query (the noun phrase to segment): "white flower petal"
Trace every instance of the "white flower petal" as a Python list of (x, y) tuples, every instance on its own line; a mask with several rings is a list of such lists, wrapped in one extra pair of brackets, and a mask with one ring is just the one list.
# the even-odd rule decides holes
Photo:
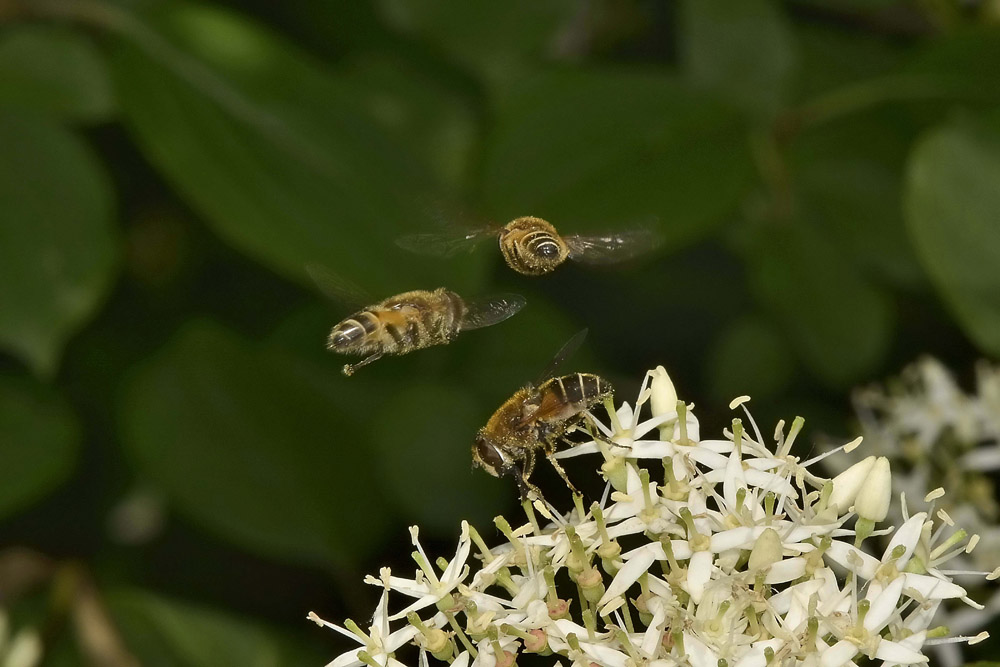
[(683, 632), (684, 647), (687, 653), (687, 658), (690, 663), (691, 667), (718, 667), (719, 656), (705, 644), (695, 635), (688, 631)]
[(902, 644), (891, 641), (887, 639), (882, 639), (877, 645), (875, 657), (891, 665), (901, 664), (904, 665), (927, 662), (929, 660), (922, 652), (914, 650)]
[(698, 551), (693, 554), (689, 562), (686, 583), (686, 589), (692, 599), (696, 604), (700, 602), (705, 589), (706, 584), (710, 581), (714, 568), (713, 561), (713, 554), (708, 551)]
[(852, 643), (846, 640), (842, 640), (827, 649), (823, 651), (820, 661), (820, 667), (841, 667), (858, 654), (858, 648)]
[(657, 559), (657, 546), (659, 553), (663, 553), (662, 546), (658, 543), (650, 543), (631, 552), (630, 558), (626, 560), (624, 565), (617, 573), (598, 603), (598, 608), (602, 607), (613, 599), (626, 592), (650, 567)]
[(865, 579), (872, 579), (880, 565), (880, 561), (845, 542), (834, 540), (830, 546), (824, 553), (824, 558), (828, 558), (839, 565), (851, 571)]
[(766, 575), (765, 582), (769, 584), (775, 584), (788, 582), (797, 579), (805, 574), (807, 563), (806, 559), (801, 557), (795, 557), (782, 560), (771, 566)]
[(883, 560), (887, 559), (895, 548), (900, 545), (904, 546), (906, 550), (902, 557), (897, 560), (897, 568), (903, 568), (910, 558), (921, 536), (922, 528), (927, 516), (923, 511), (915, 514), (901, 526), (898, 528), (890, 541), (883, 556)]
[(967, 592), (963, 587), (936, 577), (911, 573), (904, 573), (905, 589), (908, 595), (914, 591), (925, 600), (939, 600), (953, 598), (961, 598), (966, 596)]
[(897, 611), (896, 606), (902, 593), (905, 581), (904, 577), (897, 577), (872, 599), (870, 609), (864, 620), (864, 626), (869, 632), (877, 633), (890, 621)]

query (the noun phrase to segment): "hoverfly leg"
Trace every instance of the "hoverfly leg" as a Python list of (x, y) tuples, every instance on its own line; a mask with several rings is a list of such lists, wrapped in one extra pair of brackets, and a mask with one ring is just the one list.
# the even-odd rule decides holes
[(541, 499), (542, 495), (540, 489), (535, 485), (527, 480), (527, 476), (523, 474), (521, 470), (512, 465), (509, 469), (509, 473), (514, 477), (518, 486), (521, 500), (531, 500), (533, 493), (535, 498)]
[(595, 428), (593, 423), (589, 418), (583, 422), (586, 433), (590, 437), (596, 442), (601, 442), (605, 444), (610, 448), (624, 449), (627, 450), (627, 447), (611, 440), (602, 434), (598, 429)]
[(525, 460), (522, 474), (525, 479), (531, 476), (536, 464), (536, 458), (534, 450), (528, 449), (525, 453)]
[(555, 457), (555, 451), (554, 447), (546, 447), (545, 454), (549, 462), (564, 481), (573, 494), (582, 495), (572, 483), (564, 469)]
[(375, 353), (355, 364), (345, 364), (342, 369), (342, 373), (346, 376), (350, 377), (359, 369), (379, 359), (383, 356), (381, 353)]

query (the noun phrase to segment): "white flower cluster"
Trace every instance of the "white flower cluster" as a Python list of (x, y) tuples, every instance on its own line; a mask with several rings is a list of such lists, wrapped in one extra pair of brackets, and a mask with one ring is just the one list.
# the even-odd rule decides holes
[[(939, 504), (967, 530), (981, 535), (984, 548), (978, 552), (985, 559), (1000, 548), (1000, 505), (989, 472), (1000, 469), (1000, 370), (983, 363), (977, 369), (977, 393), (969, 395), (963, 392), (947, 369), (937, 360), (927, 357), (906, 368), (900, 377), (889, 382), (887, 387), (872, 386), (855, 391), (854, 402), (868, 454), (887, 456), (893, 463), (894, 493), (904, 492), (915, 497), (937, 487), (947, 487), (950, 495)], [(837, 458), (827, 460), (839, 473)], [(891, 512), (890, 517), (897, 520), (899, 515)]]
[[(865, 443), (866, 453), (888, 457), (893, 465), (893, 492), (918, 497), (937, 487), (947, 488), (950, 493), (937, 502), (952, 522), (981, 537), (977, 552), (955, 558), (954, 567), (992, 568), (991, 560), (1000, 549), (1000, 505), (989, 473), (1000, 469), (1000, 369), (983, 362), (976, 369), (976, 393), (964, 393), (947, 368), (936, 359), (925, 357), (905, 369), (900, 377), (891, 380), (884, 386), (872, 386), (856, 390), (853, 400)], [(969, 633), (981, 627), (1000, 611), (1000, 593), (995, 593), (986, 604), (988, 613), (972, 613), (962, 606), (946, 605), (937, 618), (956, 632)], [(956, 645), (942, 645), (940, 653), (943, 665), (961, 665), (961, 656)], [(851, 462), (848, 457), (832, 457), (824, 461), (833, 472), (838, 472)], [(903, 518), (898, 507), (892, 507), (889, 514), (889, 520), (900, 522)]]
[[(875, 530), (889, 509), (891, 490), (889, 464), (884, 458), (864, 460), (833, 480), (818, 476), (790, 452), (803, 422), (779, 423), (770, 447), (749, 415), (749, 432), (737, 418), (723, 439), (702, 439), (691, 407), (680, 402), (664, 369), (648, 372), (634, 409), (627, 404), (609, 412), (611, 425), (591, 422), (601, 433), (591, 441), (560, 453), (561, 458), (599, 452), (607, 485), (604, 498), (588, 507), (576, 496), (573, 510), (563, 515), (542, 501), (524, 505), (528, 522), (516, 529), (500, 516), (495, 522), (506, 541), (491, 548), (475, 529), (464, 522), (455, 557), (432, 562), (419, 544), (417, 528), (411, 529), (417, 567), (414, 578), (399, 577), (387, 570), (365, 580), (383, 591), (368, 629), (349, 620), (340, 627), (311, 613), (309, 618), (348, 637), (359, 645), (333, 660), (327, 667), (399, 667), (406, 663), (427, 666), (432, 658), (457, 666), (512, 667), (520, 653), (551, 655), (554, 664), (609, 667), (710, 667), (841, 666), (866, 657), (894, 666), (924, 663), (924, 646), (943, 641), (978, 641), (986, 637), (946, 638), (948, 629), (930, 625), (942, 600), (958, 599), (976, 607), (941, 565), (976, 545), (963, 531), (935, 525), (930, 511), (908, 515), (896, 529)], [(875, 556), (860, 548), (871, 535), (891, 535), (887, 547)], [(413, 600), (399, 609), (390, 608), (390, 595)], [(474, 573), (469, 560), (474, 549), (480, 562)], [(656, 481), (646, 463), (657, 465)]]

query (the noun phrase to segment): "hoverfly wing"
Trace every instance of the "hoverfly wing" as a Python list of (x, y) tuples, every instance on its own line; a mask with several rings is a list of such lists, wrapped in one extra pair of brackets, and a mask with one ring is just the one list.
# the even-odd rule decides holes
[(516, 294), (501, 294), (482, 298), (465, 300), (466, 310), (460, 326), (462, 331), (481, 328), (493, 325), (503, 321), (517, 313), (526, 303), (526, 298)]
[(568, 340), (563, 345), (548, 364), (535, 383), (536, 386), (541, 384), (546, 380), (554, 376), (555, 372), (559, 365), (578, 350), (588, 335), (589, 329), (585, 328), (575, 334)]
[(601, 235), (565, 235), (564, 240), (569, 248), (571, 259), (578, 262), (599, 265), (623, 262), (653, 251), (662, 244), (663, 238), (656, 226), (652, 222), (620, 231)]
[(402, 236), (396, 239), (395, 244), (405, 250), (419, 254), (448, 258), (464, 252), (470, 252), (481, 242), (489, 237), (497, 234), (499, 228), (492, 226), (478, 229), (452, 230), (443, 232), (410, 234)]
[(307, 272), (322, 294), (332, 301), (353, 308), (360, 308), (376, 302), (365, 289), (341, 276), (332, 272), (325, 266), (315, 263), (311, 263), (304, 266)]

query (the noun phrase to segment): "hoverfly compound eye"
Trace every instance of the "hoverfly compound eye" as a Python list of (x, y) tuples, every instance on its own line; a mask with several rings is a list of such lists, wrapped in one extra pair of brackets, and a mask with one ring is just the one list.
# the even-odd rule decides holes
[(492, 475), (499, 476), (500, 472), (504, 466), (505, 461), (502, 455), (496, 447), (484, 439), (478, 438), (476, 444), (476, 454), (483, 468)]
[(340, 327), (332, 332), (330, 338), (330, 343), (335, 347), (345, 346), (361, 339), (365, 333), (363, 327), (356, 323), (352, 322)]
[(537, 251), (539, 255), (547, 259), (555, 259), (559, 254), (559, 248), (554, 241), (546, 241), (541, 243), (537, 247)]

